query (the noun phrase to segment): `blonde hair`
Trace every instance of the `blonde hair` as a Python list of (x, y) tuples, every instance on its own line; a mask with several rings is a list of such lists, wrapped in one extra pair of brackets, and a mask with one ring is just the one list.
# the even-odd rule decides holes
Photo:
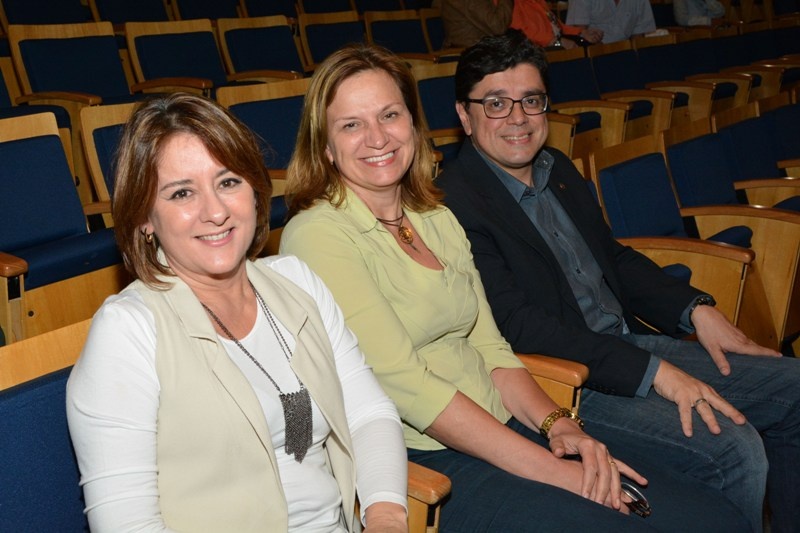
[(148, 285), (155, 288), (165, 288), (166, 284), (158, 280), (159, 275), (172, 275), (171, 271), (157, 259), (158, 236), (154, 235), (153, 242), (147, 243), (140, 227), (146, 223), (155, 202), (158, 179), (158, 163), (167, 140), (177, 133), (187, 133), (199, 138), (211, 155), (221, 164), (251, 185), (256, 197), (256, 232), (247, 253), (248, 259), (255, 259), (265, 247), (269, 232), (269, 215), (272, 186), (256, 139), (252, 132), (225, 109), (207, 98), (185, 93), (176, 93), (147, 100), (135, 110), (124, 128), (117, 152), (112, 211), (115, 224), (115, 236), (128, 270)]
[(327, 108), (331, 105), (342, 82), (355, 74), (370, 70), (384, 71), (393, 79), (399, 88), (411, 116), (414, 130), (415, 154), (411, 165), (401, 182), (403, 204), (414, 211), (427, 211), (439, 205), (442, 194), (433, 184), (434, 155), (428, 139), (428, 130), (417, 90), (416, 82), (409, 68), (403, 60), (387, 49), (375, 45), (353, 44), (342, 48), (332, 54), (316, 68), (305, 101), (294, 152), (287, 169), (287, 197), (289, 209), (289, 217), (312, 206), (317, 200), (324, 199), (337, 206), (344, 200), (345, 187), (340, 172), (326, 157), (327, 135)]

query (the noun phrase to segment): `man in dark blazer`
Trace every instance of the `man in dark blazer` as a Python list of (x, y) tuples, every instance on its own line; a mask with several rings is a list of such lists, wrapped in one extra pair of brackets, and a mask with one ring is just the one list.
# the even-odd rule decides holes
[[(723, 491), (749, 517), (755, 531), (761, 528), (762, 502), (766, 484), (773, 518), (771, 531), (793, 531), (798, 527), (794, 515), (800, 500), (800, 363), (754, 343), (713, 307), (713, 298), (668, 275), (648, 259), (614, 240), (595, 200), (578, 171), (563, 153), (543, 147), (547, 134), (546, 60), (542, 50), (529, 42), (521, 33), (511, 30), (501, 37), (486, 37), (462, 54), (456, 75), (456, 107), (468, 137), (459, 154), (436, 181), (445, 193), (445, 202), (464, 226), (498, 326), (516, 351), (541, 353), (585, 363), (591, 371), (580, 409), (588, 431), (614, 449), (631, 450), (696, 477)], [(695, 331), (700, 342), (676, 340)]]

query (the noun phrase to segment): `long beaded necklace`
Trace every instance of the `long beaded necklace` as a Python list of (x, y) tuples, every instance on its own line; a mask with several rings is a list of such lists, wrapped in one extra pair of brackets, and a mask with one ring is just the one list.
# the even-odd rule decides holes
[(398, 236), (401, 241), (411, 247), (414, 251), (419, 252), (419, 251), (413, 243), (414, 239), (414, 235), (411, 229), (403, 224), (403, 220), (405, 219), (405, 214), (403, 210), (400, 216), (394, 219), (384, 219), (376, 217), (376, 220), (386, 225), (396, 227)]
[[(300, 386), (299, 390), (288, 394), (283, 392), (275, 381), (257, 359), (250, 353), (213, 312), (208, 306), (201, 302), (202, 306), (223, 331), (269, 380), (278, 391), (284, 415), (285, 425), (285, 444), (284, 448), (287, 455), (294, 455), (295, 460), (301, 464), (312, 442), (313, 430), (313, 419), (310, 396), (305, 386), (298, 376), (294, 375)], [(291, 362), (291, 350), (278, 327), (273, 316), (262, 297), (251, 283), (255, 295), (288, 362)]]

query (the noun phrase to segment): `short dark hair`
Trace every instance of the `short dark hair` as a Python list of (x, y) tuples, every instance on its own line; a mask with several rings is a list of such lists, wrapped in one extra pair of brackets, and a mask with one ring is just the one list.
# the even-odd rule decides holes
[(530, 41), (521, 30), (509, 29), (504, 34), (484, 37), (461, 53), (455, 75), (455, 91), (456, 101), (465, 102), (475, 85), (481, 81), (485, 76), (510, 69), (520, 64), (529, 64), (537, 68), (547, 88), (547, 61), (544, 49)]

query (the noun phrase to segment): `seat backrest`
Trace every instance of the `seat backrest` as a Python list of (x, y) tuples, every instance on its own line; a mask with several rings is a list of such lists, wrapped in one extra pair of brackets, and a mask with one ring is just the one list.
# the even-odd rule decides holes
[(595, 53), (591, 58), (592, 69), (600, 94), (621, 90), (634, 89), (643, 89), (645, 86), (639, 71), (638, 59), (636, 53), (632, 48), (629, 41), (621, 41), (627, 45), (614, 52), (599, 54)]
[(296, 4), (293, 0), (241, 0), (241, 5), (242, 17), (255, 17), (281, 15), (294, 19), (298, 18)]
[(129, 22), (148, 22), (165, 21), (170, 19), (170, 14), (164, 0), (89, 0), (89, 5), (95, 21), (108, 21), (115, 25), (119, 25)]
[(65, 24), (86, 22), (91, 20), (91, 13), (80, 0), (0, 0), (0, 20), (3, 30), (7, 32), (9, 25), (32, 24)]
[(227, 69), (232, 73), (267, 69), (292, 71), (303, 73), (305, 69), (299, 37), (295, 36), (287, 17), (283, 15), (265, 17), (218, 19), (217, 28), (220, 38), (220, 46)]
[(306, 64), (313, 66), (323, 61), (326, 57), (345, 44), (353, 42), (364, 42), (364, 26), (355, 10), (331, 13), (303, 13), (299, 15), (299, 25), (302, 44), (306, 55)]
[(270, 169), (285, 169), (294, 150), (304, 97), (308, 89), (310, 79), (304, 79), (281, 81), (265, 84), (221, 88), (217, 94), (218, 101), (252, 129), (263, 143), (262, 147), (265, 163)]
[(108, 22), (78, 24), (10, 26), (9, 39), (12, 56), (23, 94), (48, 91), (80, 92), (106, 97), (121, 97), (130, 95), (112, 24)]
[(717, 134), (721, 137), (727, 156), (727, 161), (732, 162), (731, 169), (734, 181), (749, 179), (772, 178), (785, 177), (778, 167), (777, 162), (782, 159), (780, 142), (774, 128), (774, 122), (767, 118), (753, 116), (730, 124), (717, 130)]
[(443, 48), (445, 35), (443, 21), (441, 15), (441, 10), (438, 8), (424, 8), (419, 10), (420, 17), (422, 24), (425, 37), (428, 47), (430, 53), (435, 53)]
[(87, 233), (86, 220), (58, 133), (55, 117), (51, 112), (0, 120), (0, 189), (0, 211), (3, 215), (4, 229), (0, 236), (0, 249), (7, 253), (71, 236)]
[[(662, 81), (672, 81), (685, 79), (684, 70), (683, 65), (677, 64), (687, 61), (687, 57), (679, 55), (681, 49), (678, 46), (673, 37), (671, 43), (652, 46), (641, 46), (637, 47), (637, 54), (642, 80), (646, 83)], [(643, 39), (642, 45), (646, 43), (647, 39)]]
[(726, 149), (720, 136), (711, 132), (688, 137), (683, 140), (674, 139), (667, 142), (664, 146), (670, 172), (680, 204), (687, 207), (732, 204), (739, 204), (733, 183), (734, 178)]
[(455, 72), (457, 63), (442, 63), (427, 65), (413, 65), (412, 70), (415, 77), (424, 113), (430, 129), (454, 128), (461, 127), (461, 123), (455, 108)]
[(88, 524), (83, 513), (84, 504), (79, 481), (79, 473), (68, 430), (65, 407), (66, 382), (71, 368), (80, 353), (89, 328), (90, 319), (0, 348), (0, 454), (3, 458), (3, 467), (0, 471), (0, 531), (88, 531)]
[(112, 105), (88, 106), (81, 109), (80, 117), (81, 123), (81, 132), (90, 172), (95, 190), (100, 201), (109, 201), (113, 194), (114, 186), (113, 161), (122, 132), (123, 127), (137, 105), (136, 103), (128, 103)]
[(364, 14), (364, 21), (366, 29), (367, 42), (385, 47), (396, 53), (418, 53), (423, 54), (428, 53), (428, 46), (425, 40), (421, 19), (415, 10), (399, 10), (397, 11), (369, 11)]
[(403, 10), (404, 6), (402, 0), (353, 0), (354, 6), (358, 13), (362, 14), (368, 11), (382, 11)]
[(161, 78), (180, 77), (203, 78), (211, 80), (215, 87), (227, 83), (227, 78), (210, 19), (189, 20), (158, 22), (131, 22), (125, 24), (125, 32), (134, 73), (139, 82)]
[(355, 10), (351, 0), (298, 0), (297, 3), (299, 13), (328, 13)]
[(796, 103), (795, 104), (787, 105), (770, 110), (762, 112), (762, 118), (768, 121), (777, 141), (778, 158), (779, 160), (800, 158), (800, 130), (797, 126), (800, 122), (800, 104)]
[(239, 17), (239, 0), (171, 0), (174, 14), (176, 20), (205, 19), (215, 20), (221, 18)]
[(582, 100), (595, 100), (600, 98), (600, 93), (595, 79), (590, 58), (583, 57), (571, 60), (551, 63), (548, 68), (549, 89), (548, 93), (553, 103), (558, 103)]
[(590, 155), (590, 175), (598, 190), (601, 203), (614, 236), (618, 238), (644, 236), (686, 236), (680, 212), (670, 182), (666, 164), (652, 137), (645, 137), (597, 150)]

